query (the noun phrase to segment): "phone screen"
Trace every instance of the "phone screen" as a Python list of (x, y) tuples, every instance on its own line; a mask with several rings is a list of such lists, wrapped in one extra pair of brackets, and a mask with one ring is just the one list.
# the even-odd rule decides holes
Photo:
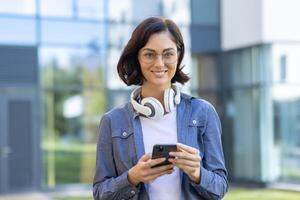
[(153, 146), (152, 157), (152, 159), (161, 158), (163, 157), (167, 159), (164, 162), (160, 163), (159, 164), (152, 167), (156, 167), (169, 164), (171, 163), (167, 160), (170, 158), (175, 158), (171, 156), (170, 157), (169, 152), (173, 152), (177, 151), (177, 147), (176, 144), (157, 144)]

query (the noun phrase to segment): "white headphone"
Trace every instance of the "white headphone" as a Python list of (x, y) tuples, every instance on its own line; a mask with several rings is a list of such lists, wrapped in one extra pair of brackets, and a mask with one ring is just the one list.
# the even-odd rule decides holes
[[(139, 87), (132, 91), (130, 98), (132, 104), (135, 110), (141, 114), (144, 115), (149, 118), (153, 119), (161, 117), (164, 115), (164, 108), (162, 104), (156, 98), (152, 97), (147, 97), (142, 99), (141, 104), (136, 101), (137, 96), (141, 94), (142, 87)], [(176, 105), (180, 104), (180, 91), (177, 85), (173, 84), (172, 84), (171, 88), (167, 88), (164, 92), (164, 103), (166, 112), (168, 113), (174, 110)]]

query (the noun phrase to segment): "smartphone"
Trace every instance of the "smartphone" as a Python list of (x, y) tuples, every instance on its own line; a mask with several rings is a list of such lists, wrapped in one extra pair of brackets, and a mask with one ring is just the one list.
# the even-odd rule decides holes
[(157, 144), (153, 146), (152, 157), (152, 159), (161, 158), (163, 157), (167, 159), (165, 161), (154, 166), (152, 166), (152, 168), (169, 164), (171, 163), (167, 160), (170, 158), (174, 158), (174, 157), (169, 155), (169, 152), (176, 152), (177, 150), (177, 145), (175, 144)]

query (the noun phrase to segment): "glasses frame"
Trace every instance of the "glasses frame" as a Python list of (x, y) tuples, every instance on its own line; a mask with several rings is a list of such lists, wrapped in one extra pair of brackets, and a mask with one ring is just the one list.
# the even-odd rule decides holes
[[(157, 57), (161, 56), (161, 58), (164, 64), (172, 64), (176, 63), (177, 60), (178, 62), (178, 50), (168, 50), (166, 52), (160, 53), (160, 54), (154, 51), (150, 50), (140, 50), (138, 54), (139, 57), (142, 62), (146, 64), (151, 64), (155, 63), (155, 61), (159, 58)], [(142, 53), (144, 51), (148, 51), (155, 54), (155, 58), (150, 62), (147, 62), (144, 58), (143, 60)], [(173, 52), (176, 53), (175, 57), (177, 58), (172, 62), (165, 62), (164, 55), (164, 54), (170, 52), (168, 51), (173, 51), (171, 52), (175, 51)]]

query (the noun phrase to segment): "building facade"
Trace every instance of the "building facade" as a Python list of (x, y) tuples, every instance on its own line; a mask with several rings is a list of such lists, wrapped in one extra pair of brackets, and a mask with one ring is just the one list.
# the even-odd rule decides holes
[[(223, 127), (223, 143), (230, 180), (265, 183), (283, 181), (300, 181), (300, 140), (299, 136), (300, 96), (300, 86), (298, 81), (300, 40), (297, 22), (296, 2), (292, 0), (285, 1), (255, 0), (241, 2), (237, 0), (153, 0), (149, 1), (127, 0), (1, 0), (0, 5), (0, 134), (0, 193), (46, 188), (55, 188), (72, 184), (87, 185), (92, 181), (95, 165), (95, 151), (98, 125), (102, 114), (111, 108), (128, 100), (131, 88), (127, 88), (118, 78), (116, 70), (117, 61), (135, 26), (146, 17), (158, 14), (172, 19), (181, 27), (187, 51), (184, 59), (185, 69), (192, 77), (190, 82), (184, 89), (213, 103), (220, 115)], [(283, 19), (278, 17), (277, 13), (283, 10), (286, 14)], [(286, 22), (293, 19), (289, 27)]]

